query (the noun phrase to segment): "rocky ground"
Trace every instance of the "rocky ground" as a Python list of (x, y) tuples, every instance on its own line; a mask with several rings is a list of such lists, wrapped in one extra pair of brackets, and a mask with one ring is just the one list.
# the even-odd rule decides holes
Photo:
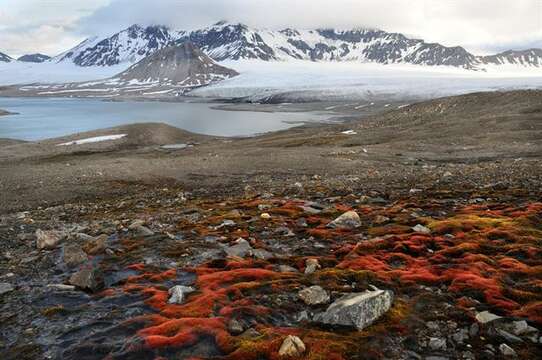
[[(86, 145), (56, 146), (66, 141), (114, 133), (107, 130), (36, 143), (6, 143), (0, 147), (1, 212), (0, 223), (0, 352), (5, 359), (291, 359), (444, 359), (537, 358), (542, 350), (542, 203), (541, 170), (542, 92), (514, 92), (472, 95), (435, 100), (347, 124), (303, 128), (247, 139), (223, 139), (198, 136), (162, 125), (149, 124), (114, 129), (128, 135), (120, 140)], [(187, 144), (179, 149), (165, 149), (161, 144)]]

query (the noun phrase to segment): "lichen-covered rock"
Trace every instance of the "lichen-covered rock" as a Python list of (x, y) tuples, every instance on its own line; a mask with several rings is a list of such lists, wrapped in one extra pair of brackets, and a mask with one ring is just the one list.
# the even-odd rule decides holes
[(108, 235), (103, 234), (99, 236), (98, 236), (87, 241), (88, 242), (84, 245), (84, 249), (87, 254), (92, 255), (97, 255), (102, 253), (106, 250), (107, 246)]
[(308, 305), (317, 305), (326, 304), (330, 301), (330, 297), (327, 291), (322, 288), (322, 287), (315, 285), (302, 290), (298, 292), (298, 297), (302, 300)]
[(180, 285), (178, 285), (169, 289), (168, 293), (170, 296), (168, 302), (170, 304), (182, 304), (184, 301), (186, 295), (195, 291), (196, 290), (194, 288)]
[(64, 239), (64, 234), (58, 231), (48, 231), (37, 229), (35, 234), (36, 236), (36, 244), (37, 248), (41, 250), (46, 249), (53, 249)]
[(317, 259), (311, 258), (312, 259), (307, 259), (305, 263), (305, 269), (304, 273), (307, 275), (309, 275), (313, 273), (317, 270), (321, 268), (321, 266), (318, 261)]
[(340, 216), (330, 223), (329, 222), (328, 227), (342, 229), (353, 229), (361, 226), (361, 220), (357, 212), (353, 211), (348, 211)]
[(244, 257), (245, 256), (252, 250), (253, 250), (248, 241), (242, 238), (238, 238), (240, 239), (237, 239), (235, 245), (228, 247), (224, 250), (228, 256), (240, 257)]
[(296, 336), (289, 335), (285, 339), (282, 344), (279, 350), (279, 356), (284, 357), (297, 357), (303, 354), (306, 350), (306, 346), (300, 338)]
[(361, 293), (356, 293), (345, 295), (330, 305), (325, 313), (319, 314), (315, 317), (316, 321), (331, 325), (351, 326), (356, 327), (359, 331), (370, 325), (390, 309), (393, 302), (393, 292), (388, 290), (378, 290), (368, 291)]

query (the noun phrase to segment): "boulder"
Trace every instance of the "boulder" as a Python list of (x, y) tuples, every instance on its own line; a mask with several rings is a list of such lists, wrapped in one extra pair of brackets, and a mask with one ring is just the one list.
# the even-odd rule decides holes
[(39, 229), (35, 232), (36, 238), (36, 244), (37, 248), (41, 250), (46, 249), (53, 249), (62, 241), (64, 237), (63, 233), (56, 231), (47, 231)]
[(476, 319), (479, 323), (484, 324), (503, 318), (499, 316), (489, 312), (490, 311), (484, 311), (476, 314)]
[(420, 224), (418, 224), (412, 228), (412, 230), (418, 233), (424, 234), (428, 235), (431, 234), (431, 230), (428, 228)]
[(225, 251), (228, 256), (239, 257), (245, 257), (249, 252), (253, 250), (248, 241), (242, 238), (240, 238), (236, 240), (235, 245), (227, 247), (224, 251)]
[(103, 286), (103, 277), (101, 273), (98, 269), (91, 267), (87, 267), (71, 275), (69, 280), (69, 284), (73, 285), (82, 290), (93, 292), (100, 290)]
[(330, 297), (326, 290), (319, 286), (315, 285), (302, 290), (298, 292), (298, 297), (308, 305), (317, 305), (326, 304), (330, 302)]
[(180, 285), (178, 285), (169, 289), (168, 293), (170, 297), (168, 301), (169, 304), (182, 304), (184, 301), (186, 295), (195, 291), (196, 290), (194, 288)]
[(314, 320), (330, 325), (351, 326), (361, 330), (373, 323), (390, 309), (393, 301), (393, 292), (388, 290), (383, 290), (377, 289), (373, 291), (368, 291), (361, 293), (354, 293), (346, 295), (331, 304), (325, 312), (316, 316)]
[(353, 211), (348, 211), (340, 216), (330, 223), (329, 222), (328, 227), (340, 229), (353, 229), (361, 226), (361, 220), (357, 212)]
[(303, 342), (300, 338), (296, 336), (288, 335), (283, 342), (279, 350), (279, 356), (284, 357), (298, 357), (303, 354), (306, 350), (305, 344)]

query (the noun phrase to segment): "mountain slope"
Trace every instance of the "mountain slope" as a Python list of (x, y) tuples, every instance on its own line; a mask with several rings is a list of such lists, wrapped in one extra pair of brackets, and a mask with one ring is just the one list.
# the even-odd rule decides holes
[(14, 60), (9, 56), (6, 54), (0, 52), (0, 62), (10, 62)]
[(41, 63), (50, 59), (52, 58), (48, 56), (43, 54), (35, 53), (37, 54), (32, 54), (24, 55), (20, 57), (17, 59), (18, 61), (36, 63)]
[(280, 31), (251, 28), (245, 25), (220, 22), (209, 27), (189, 32), (185, 31), (174, 31), (162, 26), (153, 26), (145, 28), (135, 25), (108, 38), (100, 40), (92, 39), (86, 44), (82, 44), (55, 59), (59, 61), (70, 60), (81, 66), (107, 66), (125, 62), (134, 63), (162, 48), (175, 43), (180, 44), (186, 41), (191, 41), (215, 61), (256, 59), (266, 61), (284, 61), (293, 59), (316, 61), (347, 61), (370, 62), (385, 64), (411, 64), (429, 66), (445, 65), (472, 70), (483, 70), (485, 65), (509, 65), (542, 67), (542, 50), (511, 51), (491, 56), (477, 56), (460, 47), (447, 47), (437, 43), (427, 43), (423, 40), (408, 38), (402, 34), (373, 29), (359, 29), (349, 30), (321, 29), (309, 30), (285, 29)]
[(201, 86), (238, 75), (236, 71), (219, 65), (206, 55), (191, 42), (186, 42), (177, 46), (170, 46), (158, 51), (135, 64), (125, 71), (116, 76), (121, 82), (146, 83), (159, 83), (165, 85), (171, 85), (187, 87)]

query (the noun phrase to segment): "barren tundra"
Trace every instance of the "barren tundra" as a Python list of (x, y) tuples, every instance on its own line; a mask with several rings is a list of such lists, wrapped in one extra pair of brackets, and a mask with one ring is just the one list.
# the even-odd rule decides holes
[(542, 348), (542, 91), (516, 91), (472, 94), (423, 102), (340, 125), (307, 126), (250, 138), (220, 138), (196, 135), (161, 124), (131, 125), (32, 143), (0, 142), (0, 238), (3, 244), (0, 259), (0, 351), (5, 359), (164, 359), (453, 359), (538, 358)]

